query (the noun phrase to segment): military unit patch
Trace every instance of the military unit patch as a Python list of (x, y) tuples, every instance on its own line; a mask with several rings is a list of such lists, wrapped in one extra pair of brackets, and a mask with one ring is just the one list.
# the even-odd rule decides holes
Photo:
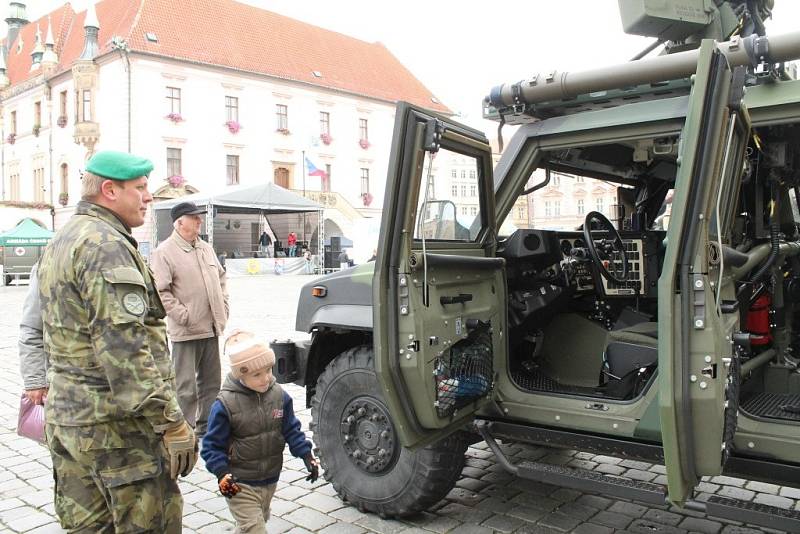
[(130, 292), (123, 296), (122, 301), (124, 309), (133, 315), (140, 316), (144, 314), (146, 307), (143, 298), (138, 293)]
[(272, 410), (272, 418), (275, 419), (282, 419), (283, 417), (283, 409), (277, 409), (277, 408)]

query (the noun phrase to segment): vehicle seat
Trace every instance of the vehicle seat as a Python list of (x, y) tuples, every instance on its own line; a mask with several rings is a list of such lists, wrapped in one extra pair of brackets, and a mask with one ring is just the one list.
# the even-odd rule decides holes
[(608, 344), (603, 356), (600, 383), (609, 397), (623, 399), (633, 398), (639, 393), (656, 368), (658, 357), (658, 322), (643, 322), (617, 330), (609, 331)]

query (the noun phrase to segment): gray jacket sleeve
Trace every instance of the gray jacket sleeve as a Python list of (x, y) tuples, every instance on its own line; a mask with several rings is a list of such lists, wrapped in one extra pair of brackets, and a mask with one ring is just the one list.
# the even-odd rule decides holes
[(47, 387), (46, 373), (47, 365), (47, 357), (44, 349), (43, 336), (43, 330), (38, 283), (37, 266), (34, 266), (31, 272), (29, 290), (23, 305), (19, 336), (19, 346), (20, 368), (25, 390), (39, 389)]

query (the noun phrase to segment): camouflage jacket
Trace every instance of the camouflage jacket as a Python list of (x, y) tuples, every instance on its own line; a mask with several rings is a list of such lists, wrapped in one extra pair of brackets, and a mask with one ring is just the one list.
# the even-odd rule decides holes
[(164, 309), (154, 285), (152, 274), (139, 253), (129, 229), (110, 210), (81, 200), (73, 217), (54, 237), (44, 251), (38, 271), (45, 345), (50, 356), (48, 379), (50, 386), (46, 407), (46, 422), (61, 425), (86, 425), (143, 416), (156, 428), (183, 419), (174, 391), (174, 372), (167, 347)]

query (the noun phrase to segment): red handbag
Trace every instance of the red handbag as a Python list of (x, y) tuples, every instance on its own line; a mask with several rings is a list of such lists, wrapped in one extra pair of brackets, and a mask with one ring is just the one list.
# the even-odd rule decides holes
[(17, 430), (18, 435), (28, 438), (43, 444), (46, 444), (45, 433), (45, 417), (43, 405), (35, 404), (22, 394), (19, 411)]

